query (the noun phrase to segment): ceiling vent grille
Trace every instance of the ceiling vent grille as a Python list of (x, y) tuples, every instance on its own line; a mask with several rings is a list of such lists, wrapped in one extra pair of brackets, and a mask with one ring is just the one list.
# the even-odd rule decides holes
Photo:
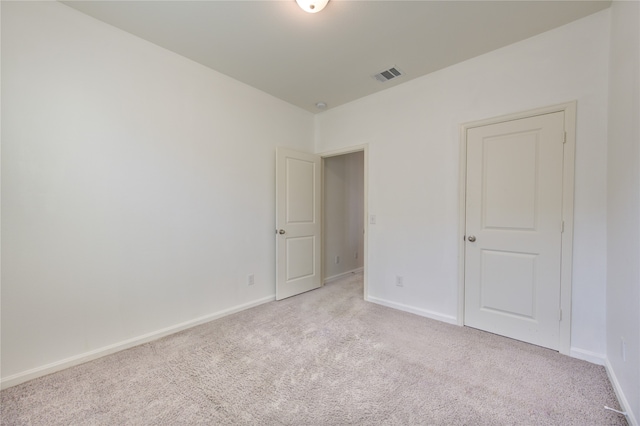
[(392, 67), (392, 68), (382, 71), (372, 76), (374, 78), (380, 82), (386, 82), (401, 76), (405, 74), (395, 67)]

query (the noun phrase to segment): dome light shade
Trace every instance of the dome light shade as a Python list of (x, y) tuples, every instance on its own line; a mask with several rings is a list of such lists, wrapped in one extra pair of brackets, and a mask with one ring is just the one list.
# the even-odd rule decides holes
[(316, 13), (322, 10), (327, 4), (329, 0), (296, 0), (297, 4), (305, 11), (309, 13)]

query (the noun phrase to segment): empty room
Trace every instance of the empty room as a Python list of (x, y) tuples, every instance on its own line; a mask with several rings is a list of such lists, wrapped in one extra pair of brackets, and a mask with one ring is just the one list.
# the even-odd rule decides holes
[(1, 166), (0, 425), (93, 424), (400, 425), (459, 424), (639, 425), (640, 418), (640, 3), (636, 1), (405, 1), (399, 0), (1, 1)]

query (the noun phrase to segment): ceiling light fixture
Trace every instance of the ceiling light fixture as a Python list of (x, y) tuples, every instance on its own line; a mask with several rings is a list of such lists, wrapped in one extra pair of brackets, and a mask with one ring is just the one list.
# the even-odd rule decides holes
[(321, 109), (325, 109), (327, 108), (327, 104), (324, 102), (318, 102), (315, 104), (316, 108)]
[(297, 4), (305, 11), (309, 13), (316, 13), (322, 10), (327, 4), (330, 0), (296, 0)]

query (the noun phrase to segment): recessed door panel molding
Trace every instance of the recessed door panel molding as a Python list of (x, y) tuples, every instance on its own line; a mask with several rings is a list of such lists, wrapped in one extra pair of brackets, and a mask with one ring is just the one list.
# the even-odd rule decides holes
[(286, 245), (287, 268), (286, 281), (288, 283), (294, 280), (310, 277), (314, 275), (316, 266), (313, 261), (315, 257), (314, 249), (315, 245), (315, 236), (305, 236), (296, 238), (286, 238)]
[(286, 162), (287, 185), (286, 194), (287, 199), (286, 221), (288, 224), (299, 223), (313, 223), (315, 220), (315, 196), (314, 177), (316, 165), (314, 162), (287, 157)]
[(465, 138), (465, 161), (464, 286), (464, 324), (469, 326), (553, 349), (560, 349), (560, 331), (562, 244), (565, 112), (558, 111), (467, 128)]
[(483, 228), (506, 229), (535, 230), (537, 221), (537, 186), (539, 169), (538, 148), (540, 134), (538, 129), (528, 132), (487, 137), (483, 141), (483, 165), (482, 169), (483, 193), (482, 202)]
[(536, 283), (537, 267), (536, 262), (537, 254), (482, 250), (482, 266), (480, 284), (481, 309), (504, 315), (511, 315), (536, 321)]
[(282, 299), (320, 287), (322, 283), (321, 270), (321, 157), (313, 154), (299, 152), (284, 148), (278, 148), (276, 154), (276, 299)]

